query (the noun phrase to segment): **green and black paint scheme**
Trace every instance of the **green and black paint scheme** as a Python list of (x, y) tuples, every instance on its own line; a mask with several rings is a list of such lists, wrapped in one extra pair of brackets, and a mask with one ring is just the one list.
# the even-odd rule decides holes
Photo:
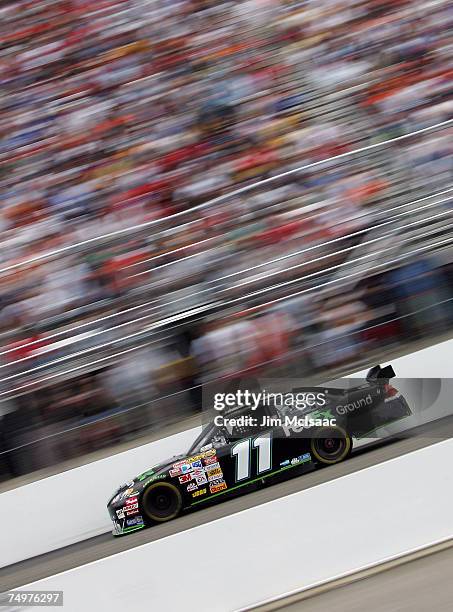
[[(404, 397), (388, 381), (396, 375), (390, 365), (385, 368), (377, 366), (370, 370), (364, 383), (349, 389), (325, 387), (304, 387), (291, 392), (323, 396), (325, 400), (319, 405), (301, 410), (292, 406), (264, 405), (253, 411), (250, 407), (237, 409), (228, 413), (228, 418), (253, 417), (259, 425), (220, 426), (212, 422), (204, 428), (185, 455), (176, 456), (150, 469), (118, 489), (108, 503), (108, 510), (113, 523), (113, 535), (121, 535), (175, 518), (183, 512), (207, 505), (271, 482), (345, 460), (352, 453), (352, 438), (359, 439), (368, 436), (374, 430), (411, 415), (411, 411)], [(318, 425), (310, 428), (284, 424), (294, 416), (315, 419)], [(271, 423), (259, 427), (264, 416)]]

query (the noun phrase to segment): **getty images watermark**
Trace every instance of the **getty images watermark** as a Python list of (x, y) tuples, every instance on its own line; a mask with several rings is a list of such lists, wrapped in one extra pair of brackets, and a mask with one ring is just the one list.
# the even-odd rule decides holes
[[(220, 413), (214, 416), (214, 424), (219, 427), (224, 427), (231, 433), (235, 427), (259, 428), (268, 427), (279, 427), (283, 429), (286, 435), (306, 428), (336, 426), (336, 419), (326, 412), (322, 412), (327, 403), (326, 393), (322, 391), (316, 392), (271, 392), (264, 390), (257, 392), (246, 390), (237, 390), (229, 393), (215, 393), (213, 400), (213, 409)], [(267, 407), (275, 407), (279, 410), (270, 414), (263, 410)], [(245, 414), (236, 414), (242, 407), (250, 410)], [(229, 414), (233, 409), (236, 415)]]
[[(388, 379), (342, 378), (322, 384), (316, 379), (296, 377), (264, 378), (250, 376), (228, 380), (217, 380), (204, 384), (202, 390), (202, 424), (207, 427), (215, 423), (219, 430), (219, 436), (228, 432), (230, 439), (254, 436), (254, 430), (273, 428), (273, 438), (292, 436), (311, 438), (315, 429), (332, 428), (328, 435), (334, 438), (334, 431), (346, 430), (353, 432), (353, 436), (380, 439), (399, 435), (403, 431), (425, 425), (429, 421), (452, 415), (453, 378), (394, 378)], [(430, 436), (446, 439), (444, 428), (433, 428)]]

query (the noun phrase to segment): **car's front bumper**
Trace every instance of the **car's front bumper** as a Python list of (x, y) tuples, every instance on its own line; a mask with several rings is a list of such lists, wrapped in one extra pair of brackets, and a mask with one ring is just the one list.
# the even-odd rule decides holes
[(138, 525), (132, 526), (126, 527), (128, 526), (122, 526), (119, 521), (114, 521), (113, 525), (112, 534), (116, 537), (128, 534), (128, 533), (142, 529), (145, 527), (145, 524)]
[(142, 529), (146, 526), (143, 517), (139, 514), (130, 517), (118, 518), (116, 511), (116, 508), (109, 507), (108, 511), (113, 524), (112, 533), (115, 536), (119, 536), (127, 534), (133, 531), (136, 531)]

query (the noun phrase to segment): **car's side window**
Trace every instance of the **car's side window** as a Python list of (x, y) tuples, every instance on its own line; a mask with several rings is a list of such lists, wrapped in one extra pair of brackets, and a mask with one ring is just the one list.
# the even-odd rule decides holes
[(230, 414), (230, 424), (226, 425), (227, 435), (231, 442), (250, 436), (255, 436), (262, 432), (266, 431), (270, 428), (266, 423), (266, 413), (263, 407), (258, 407), (258, 409), (254, 410), (247, 408), (241, 411), (235, 411), (234, 416)]
[(210, 442), (212, 444), (213, 448), (220, 448), (227, 445), (228, 443), (227, 437), (225, 431), (221, 429), (216, 429), (213, 433)]

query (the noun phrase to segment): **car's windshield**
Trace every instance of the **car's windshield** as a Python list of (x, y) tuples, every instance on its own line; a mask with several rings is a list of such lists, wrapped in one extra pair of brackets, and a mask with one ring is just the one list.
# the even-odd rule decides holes
[(199, 451), (202, 447), (207, 445), (213, 442), (222, 433), (220, 429), (211, 423), (204, 428), (200, 434), (195, 440), (189, 449), (188, 454), (189, 455)]

